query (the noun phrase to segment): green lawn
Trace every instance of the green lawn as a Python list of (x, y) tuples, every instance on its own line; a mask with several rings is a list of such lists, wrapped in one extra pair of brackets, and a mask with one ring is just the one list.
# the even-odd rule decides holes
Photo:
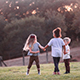
[(41, 64), (41, 75), (38, 75), (37, 73), (37, 69), (35, 65), (33, 65), (30, 71), (30, 74), (28, 75), (26, 75), (26, 72), (27, 66), (20, 66), (6, 67), (0, 67), (0, 80), (80, 80), (80, 62), (72, 62), (70, 63), (71, 69), (71, 73), (69, 74), (64, 74), (65, 70), (64, 63), (60, 63), (59, 66), (61, 75), (52, 75), (54, 66), (53, 64)]

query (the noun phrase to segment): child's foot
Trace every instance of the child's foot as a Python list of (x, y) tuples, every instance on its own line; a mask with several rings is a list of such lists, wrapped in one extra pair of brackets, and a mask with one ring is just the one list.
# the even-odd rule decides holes
[(53, 75), (56, 75), (56, 72), (53, 72)]
[(60, 75), (60, 72), (57, 72), (58, 75)]
[(27, 73), (26, 71), (26, 75), (29, 75), (28, 71)]
[(41, 74), (39, 70), (38, 75), (42, 75)]
[(63, 74), (67, 74), (71, 72), (66, 72)]
[(29, 70), (31, 69), (27, 69), (26, 75), (29, 75)]

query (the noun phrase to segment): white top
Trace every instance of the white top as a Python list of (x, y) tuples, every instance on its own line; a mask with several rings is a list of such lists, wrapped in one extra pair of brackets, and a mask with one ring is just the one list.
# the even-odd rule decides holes
[(53, 38), (49, 41), (48, 46), (51, 46), (52, 54), (53, 57), (62, 57), (62, 46), (66, 45), (65, 44), (62, 38)]
[(65, 46), (67, 54), (64, 54), (63, 52), (63, 59), (70, 59), (70, 49), (69, 45), (67, 45)]

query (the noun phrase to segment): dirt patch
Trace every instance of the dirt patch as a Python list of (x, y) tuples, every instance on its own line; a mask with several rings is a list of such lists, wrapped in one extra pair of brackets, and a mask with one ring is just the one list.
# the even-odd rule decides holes
[[(47, 63), (53, 63), (53, 58), (52, 60), (51, 52), (48, 52), (48, 57), (47, 59), (46, 52), (43, 53), (39, 55), (40, 64)], [(19, 57), (21, 58), (17, 58), (9, 60), (4, 61), (7, 65), (8, 66), (22, 66), (23, 64), (23, 57)], [(71, 62), (76, 61), (78, 61), (79, 63), (80, 59), (80, 47), (75, 47), (77, 48), (71, 48), (71, 53), (72, 57)], [(28, 65), (29, 60), (29, 56), (25, 56), (25, 65)], [(62, 58), (60, 61), (63, 62)], [(33, 64), (35, 64), (34, 62)], [(3, 64), (3, 66), (4, 66), (4, 65)]]

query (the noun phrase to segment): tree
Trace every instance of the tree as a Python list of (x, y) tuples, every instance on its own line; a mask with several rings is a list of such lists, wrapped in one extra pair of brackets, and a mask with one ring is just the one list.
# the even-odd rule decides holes
[[(46, 24), (44, 22), (45, 18), (41, 18), (38, 16), (32, 16), (19, 20), (15, 20), (5, 26), (4, 31), (5, 31), (7, 35), (4, 40), (3, 42), (4, 46), (3, 45), (4, 51), (3, 53), (4, 57), (4, 59), (10, 59), (16, 57), (22, 56), (22, 50), (26, 40), (28, 36), (32, 33), (36, 34), (38, 37), (38, 41), (43, 44), (45, 43), (45, 37), (43, 37), (45, 32), (44, 29), (44, 27), (42, 27)], [(9, 56), (5, 56), (6, 54)]]
[(63, 36), (67, 35), (65, 33), (66, 29), (65, 20), (64, 22), (65, 17), (61, 14), (55, 11), (49, 10), (51, 11), (47, 11), (45, 14), (47, 19), (46, 20), (46, 26), (47, 30), (45, 30), (51, 34), (48, 35), (52, 34), (52, 30), (56, 28), (57, 27), (61, 27)]
[(3, 50), (2, 45), (3, 47), (2, 42), (4, 40), (5, 34), (4, 30), (3, 30), (5, 25), (6, 25), (7, 22), (5, 21), (3, 16), (0, 16), (0, 55), (4, 54), (2, 52)]
[(4, 57), (4, 59), (8, 59), (22, 56), (21, 52), (23, 47), (26, 40), (29, 35), (29, 34), (33, 33), (37, 35), (38, 37), (39, 42), (44, 45), (53, 37), (52, 34), (52, 30), (56, 28), (57, 27), (61, 27), (62, 31), (62, 38), (66, 36), (70, 37), (73, 40), (71, 41), (78, 39), (79, 41), (80, 37), (80, 27), (79, 23), (80, 21), (79, 17), (80, 13), (80, 4), (79, 0), (41, 0), (43, 1), (39, 0), (1, 0), (0, 3), (0, 34), (1, 32), (0, 37), (1, 35), (0, 40), (1, 41), (0, 44), (1, 49), (0, 52), (1, 52), (0, 55), (3, 55)]

